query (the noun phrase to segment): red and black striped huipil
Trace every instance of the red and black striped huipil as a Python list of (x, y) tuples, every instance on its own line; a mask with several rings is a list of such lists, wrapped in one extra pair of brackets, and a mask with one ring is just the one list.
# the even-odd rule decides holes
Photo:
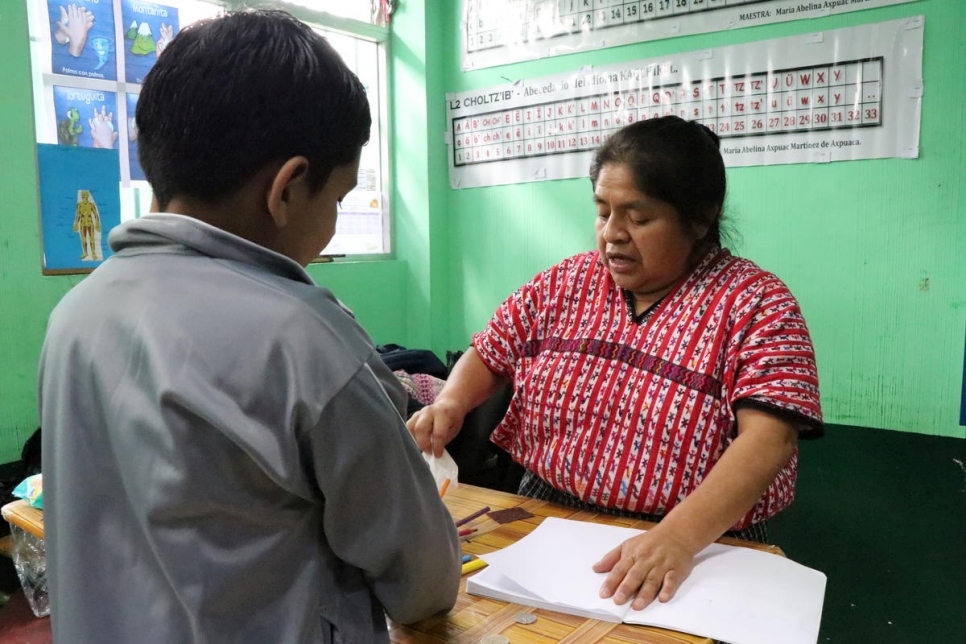
[[(736, 435), (735, 406), (751, 405), (793, 421), (802, 431), (821, 433), (822, 424), (816, 367), (811, 341), (796, 300), (779, 278), (724, 250), (713, 251), (640, 322), (594, 252), (577, 255), (537, 275), (502, 304), (484, 330), (474, 336), (473, 344), (489, 368), (513, 379), (515, 392), (507, 414), (491, 438), (544, 480), (588, 503), (663, 516), (697, 487)], [(734, 528), (739, 530), (776, 514), (793, 500), (797, 461), (797, 452), (751, 511)]]

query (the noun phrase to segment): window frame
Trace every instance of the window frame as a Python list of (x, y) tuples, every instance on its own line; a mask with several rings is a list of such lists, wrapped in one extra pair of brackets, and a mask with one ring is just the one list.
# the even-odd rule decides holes
[[(390, 28), (336, 15), (283, 0), (269, 0), (258, 8), (277, 8), (285, 11), (314, 28), (360, 39), (377, 45), (379, 98), (378, 105), (370, 105), (375, 112), (373, 120), (378, 123), (380, 136), (378, 141), (370, 140), (369, 145), (379, 144), (381, 202), (382, 232), (384, 253), (333, 255), (322, 254), (311, 263), (326, 263), (337, 257), (343, 261), (374, 261), (392, 259), (394, 252), (392, 241), (392, 227), (393, 223), (390, 184), (391, 170), (389, 150), (389, 141), (391, 137), (389, 111), (389, 89), (391, 85), (389, 77)], [(246, 0), (197, 0), (223, 6), (228, 11), (250, 8)]]
[[(380, 182), (382, 209), (382, 242), (386, 252), (344, 255), (343, 261), (370, 261), (393, 258), (392, 233), (392, 209), (389, 180), (392, 175), (390, 163), (389, 144), (391, 133), (389, 127), (389, 89), (391, 85), (389, 77), (389, 51), (390, 35), (389, 28), (331, 14), (327, 12), (280, 0), (272, 0), (266, 4), (274, 8), (283, 9), (311, 27), (363, 40), (377, 45), (379, 96), (378, 105), (370, 105), (378, 114), (373, 115), (373, 121), (378, 122), (380, 135), (379, 141), (369, 141), (369, 146), (376, 142), (379, 146)], [(215, 4), (222, 4), (227, 10), (240, 10), (246, 7), (245, 0), (221, 0)], [(332, 260), (324, 253), (312, 263), (320, 263)]]

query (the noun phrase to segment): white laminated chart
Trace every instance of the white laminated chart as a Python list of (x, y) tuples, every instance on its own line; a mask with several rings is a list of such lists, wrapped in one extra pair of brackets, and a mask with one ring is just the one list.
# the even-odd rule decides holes
[(451, 186), (467, 187), (586, 176), (593, 150), (618, 129), (633, 122), (670, 115), (701, 122), (718, 134), (727, 166), (834, 161), (851, 159), (918, 156), (923, 21), (921, 17), (680, 55), (671, 60), (640, 61), (602, 68), (583, 68), (574, 74), (549, 77), (482, 90), (448, 95)]
[(826, 0), (802, 2), (798, 0), (463, 0), (462, 23), (462, 69), (468, 70), (575, 52), (686, 35), (713, 32), (793, 20), (815, 18), (841, 13), (911, 2), (917, 0)]

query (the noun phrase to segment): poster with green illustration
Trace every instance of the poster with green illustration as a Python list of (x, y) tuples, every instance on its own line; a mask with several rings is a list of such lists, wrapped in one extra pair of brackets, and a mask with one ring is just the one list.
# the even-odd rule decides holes
[(54, 108), (58, 144), (66, 146), (76, 146), (109, 149), (116, 149), (119, 133), (119, 124), (115, 122), (118, 98), (115, 92), (55, 85), (53, 89)]
[(126, 82), (142, 84), (144, 79), (158, 58), (179, 30), (178, 8), (136, 0), (122, 0), (122, 23), (124, 27), (124, 37), (123, 42)]

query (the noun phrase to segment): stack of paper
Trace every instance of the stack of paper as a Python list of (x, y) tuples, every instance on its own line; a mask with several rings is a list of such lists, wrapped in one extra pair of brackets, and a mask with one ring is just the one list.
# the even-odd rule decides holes
[(600, 620), (666, 628), (736, 644), (813, 644), (817, 642), (826, 582), (826, 575), (780, 556), (747, 548), (713, 544), (697, 555), (693, 571), (669, 603), (654, 602), (641, 611), (632, 610), (629, 603), (619, 606), (597, 594), (607, 574), (594, 572), (591, 567), (607, 552), (629, 538), (643, 533), (639, 530), (549, 517), (529, 535), (503, 550), (481, 556), (490, 566), (467, 580), (468, 593)]

